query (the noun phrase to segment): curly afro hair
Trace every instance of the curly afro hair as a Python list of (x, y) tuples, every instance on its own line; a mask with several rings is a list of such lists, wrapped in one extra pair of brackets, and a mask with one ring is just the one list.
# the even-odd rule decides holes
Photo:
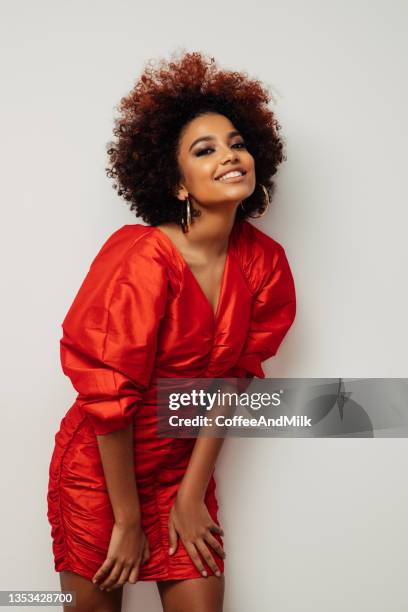
[(153, 226), (168, 222), (181, 223), (182, 205), (174, 195), (181, 178), (177, 157), (179, 137), (183, 127), (194, 118), (205, 112), (216, 112), (229, 118), (244, 138), (248, 151), (254, 156), (257, 185), (252, 195), (243, 202), (244, 210), (241, 206), (237, 207), (235, 222), (263, 212), (265, 205), (265, 194), (260, 185), (265, 185), (271, 200), (275, 186), (272, 180), (279, 164), (286, 158), (283, 152), (283, 143), (278, 133), (281, 128), (268, 104), (272, 96), (268, 89), (257, 80), (249, 78), (247, 74), (234, 71), (219, 70), (213, 57), (207, 57), (200, 52), (183, 52), (179, 58), (172, 57), (171, 61), (162, 60), (148, 60), (140, 78), (128, 95), (122, 98), (119, 105), (115, 107), (119, 112), (119, 117), (114, 119), (114, 135), (117, 139), (108, 143), (107, 150), (110, 162), (106, 170), (108, 177), (114, 179), (114, 189), (130, 203), (130, 209), (148, 224)]

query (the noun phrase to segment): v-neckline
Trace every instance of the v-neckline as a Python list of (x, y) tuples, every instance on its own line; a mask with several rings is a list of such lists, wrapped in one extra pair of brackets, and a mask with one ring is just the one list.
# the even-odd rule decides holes
[(157, 226), (151, 226), (167, 239), (167, 240), (182, 262), (184, 267), (189, 275), (190, 275), (204, 300), (212, 315), (213, 322), (217, 321), (224, 296), (224, 292), (230, 261), (230, 255), (232, 240), (232, 235), (235, 229), (235, 222), (229, 234), (226, 254), (223, 271), (221, 279), (216, 308), (214, 309), (198, 280), (187, 263), (179, 248), (175, 244), (171, 238)]

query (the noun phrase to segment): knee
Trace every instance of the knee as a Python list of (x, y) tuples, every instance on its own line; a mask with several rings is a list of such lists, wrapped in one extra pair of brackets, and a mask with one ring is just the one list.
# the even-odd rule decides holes
[(225, 583), (224, 576), (219, 577), (211, 576), (206, 578), (189, 579), (165, 582), (158, 585), (163, 608), (163, 612), (223, 612), (223, 604)]
[(92, 581), (72, 572), (61, 572), (60, 577), (62, 591), (69, 591), (75, 594), (75, 606), (64, 606), (64, 612), (121, 612), (123, 587), (108, 592), (100, 590)]

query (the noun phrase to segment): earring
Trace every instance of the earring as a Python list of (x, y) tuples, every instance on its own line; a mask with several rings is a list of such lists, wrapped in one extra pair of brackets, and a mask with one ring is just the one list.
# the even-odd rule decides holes
[(187, 233), (189, 231), (191, 224), (191, 203), (188, 196), (184, 199), (185, 205), (185, 211), (183, 211), (182, 215), (181, 222), (183, 233)]
[[(264, 206), (263, 211), (259, 214), (254, 216), (252, 215), (248, 215), (252, 218), (259, 218), (265, 215), (266, 212), (270, 204), (270, 200), (268, 192), (264, 185), (263, 185), (259, 183), (259, 184), (263, 191), (265, 196), (264, 199)], [(245, 209), (242, 203), (242, 201), (240, 204), (242, 209), (245, 211)]]

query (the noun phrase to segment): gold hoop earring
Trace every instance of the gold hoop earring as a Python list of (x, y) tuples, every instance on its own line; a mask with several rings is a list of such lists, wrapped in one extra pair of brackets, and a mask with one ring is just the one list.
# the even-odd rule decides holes
[[(263, 210), (260, 214), (253, 216), (255, 215), (249, 215), (251, 219), (252, 218), (259, 218), (265, 215), (266, 212), (270, 204), (270, 200), (268, 192), (264, 185), (259, 183), (259, 184), (263, 191), (265, 196), (264, 201), (264, 206)], [(242, 202), (240, 204), (242, 209), (245, 211), (245, 209)]]
[(191, 226), (191, 203), (188, 196), (184, 199), (185, 205), (185, 209), (182, 214), (181, 222), (183, 233), (188, 233)]

